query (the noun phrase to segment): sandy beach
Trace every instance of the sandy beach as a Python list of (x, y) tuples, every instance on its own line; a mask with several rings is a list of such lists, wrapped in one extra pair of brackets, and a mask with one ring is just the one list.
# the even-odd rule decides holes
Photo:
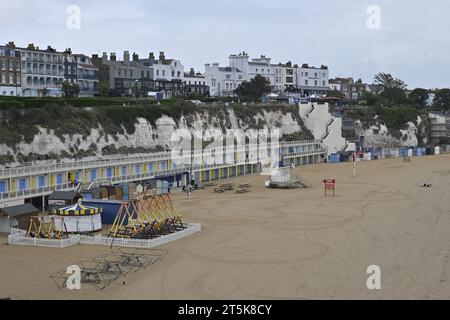
[[(450, 299), (450, 155), (428, 157), (413, 158), (409, 164), (401, 159), (393, 159), (358, 163), (357, 176), (353, 177), (352, 163), (316, 165), (298, 168), (297, 173), (314, 185), (312, 189), (270, 190), (264, 188), (265, 176), (247, 176), (231, 180), (236, 183), (249, 183), (253, 185), (251, 193), (239, 195), (233, 193), (215, 194), (211, 188), (193, 193), (189, 200), (184, 194), (174, 195), (174, 201), (187, 222), (202, 222), (204, 231), (159, 248), (168, 254), (160, 261), (144, 270), (131, 274), (100, 291), (88, 285), (77, 291), (58, 289), (50, 276), (78, 262), (91, 259), (110, 252), (109, 247), (80, 245), (64, 249), (54, 249), (12, 246), (6, 245), (6, 237), (0, 237), (0, 296), (15, 299), (400, 299)], [(366, 288), (367, 268), (370, 264), (380, 266), (382, 273), (382, 289), (371, 291)], [(337, 179), (336, 197), (325, 197), (322, 182), (326, 178)], [(421, 188), (424, 183), (432, 184), (432, 188)]]

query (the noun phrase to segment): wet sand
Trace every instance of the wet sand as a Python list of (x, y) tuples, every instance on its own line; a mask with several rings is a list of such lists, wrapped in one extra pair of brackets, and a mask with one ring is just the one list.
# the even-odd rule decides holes
[[(239, 195), (234, 193), (216, 194), (211, 189), (195, 192), (189, 200), (182, 193), (174, 196), (175, 203), (187, 221), (203, 223), (203, 232), (159, 248), (168, 252), (164, 259), (144, 270), (131, 274), (100, 291), (85, 285), (80, 292), (57, 288), (49, 276), (78, 262), (91, 259), (110, 252), (109, 247), (81, 245), (65, 249), (55, 249), (7, 246), (5, 237), (0, 238), (0, 296), (16, 299), (273, 299), (450, 299), (450, 155), (429, 157), (415, 158), (409, 163), (396, 159), (358, 163), (358, 176), (353, 178), (352, 163), (315, 165), (300, 168), (296, 171), (313, 185), (312, 189), (270, 190), (264, 188), (265, 176), (248, 176), (229, 180), (235, 183), (249, 183), (253, 185), (251, 193)], [(371, 291), (366, 288), (367, 268), (370, 264), (380, 266), (382, 273), (382, 290)], [(321, 181), (326, 178), (337, 179), (337, 197), (325, 197)], [(420, 188), (425, 183), (433, 184), (433, 188)]]

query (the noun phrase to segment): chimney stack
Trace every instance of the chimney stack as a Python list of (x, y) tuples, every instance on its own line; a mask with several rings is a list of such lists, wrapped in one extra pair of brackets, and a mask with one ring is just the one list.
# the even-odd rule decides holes
[(191, 68), (190, 71), (190, 76), (195, 76), (195, 72), (194, 68)]
[(135, 53), (133, 53), (133, 60), (134, 62), (138, 62), (139, 60), (139, 55)]
[(116, 54), (115, 52), (112, 52), (110, 56), (110, 60), (113, 61), (117, 61)]
[(108, 61), (108, 57), (106, 52), (103, 52), (102, 58), (103, 62), (107, 62)]
[(123, 60), (125, 62), (130, 62), (130, 55), (129, 51), (124, 51)]
[(149, 60), (155, 60), (155, 57), (153, 52), (150, 52), (149, 55)]
[(165, 60), (165, 55), (164, 51), (161, 51), (159, 56), (159, 60), (162, 62), (166, 61)]

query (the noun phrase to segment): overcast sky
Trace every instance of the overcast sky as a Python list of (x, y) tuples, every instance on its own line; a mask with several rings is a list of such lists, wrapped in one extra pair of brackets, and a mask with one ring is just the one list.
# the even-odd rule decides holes
[[(187, 70), (191, 67), (203, 72), (205, 63), (219, 62), (223, 65), (228, 63), (229, 54), (247, 51), (253, 58), (262, 54), (272, 57), (273, 63), (292, 61), (299, 64), (306, 63), (319, 66), (324, 63), (330, 67), (331, 76), (352, 76), (372, 83), (374, 74), (381, 71), (390, 73), (406, 81), (410, 87), (450, 87), (450, 20), (447, 16), (450, 11), (450, 1), (446, 0), (308, 0), (189, 0), (129, 0), (125, 1), (105, 0), (0, 0), (0, 43), (15, 41), (17, 45), (24, 46), (32, 42), (41, 47), (51, 45), (60, 50), (71, 47), (74, 52), (89, 54), (115, 51), (121, 57), (124, 50), (135, 51), (145, 57), (151, 52), (166, 51), (166, 57), (180, 59)], [(66, 12), (69, 5), (78, 5), (81, 10), (81, 29), (69, 30), (66, 23), (69, 16)], [(367, 8), (371, 5), (378, 5), (381, 10), (381, 30), (369, 30)]]

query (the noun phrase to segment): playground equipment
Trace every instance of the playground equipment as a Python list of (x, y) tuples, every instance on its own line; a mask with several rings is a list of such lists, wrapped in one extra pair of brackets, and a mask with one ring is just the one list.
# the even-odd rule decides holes
[(326, 179), (324, 180), (323, 180), (325, 192), (325, 196), (329, 195), (328, 194), (328, 192), (332, 192), (334, 198), (335, 194), (336, 186), (336, 180), (332, 179)]
[[(58, 230), (63, 230), (70, 233), (90, 233), (99, 231), (102, 229), (101, 214), (101, 210), (98, 208), (85, 206), (79, 203), (74, 205), (66, 207), (58, 208), (53, 209), (53, 214), (64, 217), (64, 220), (59, 219), (54, 222), (56, 222), (55, 227)], [(64, 221), (66, 223), (64, 225), (60, 222)]]
[(109, 234), (109, 237), (116, 238), (143, 239), (151, 239), (186, 229), (182, 221), (182, 217), (177, 210), (173, 203), (169, 194), (154, 195), (131, 201), (122, 203)]
[(68, 233), (64, 217), (56, 216), (35, 216), (31, 217), (30, 224), (29, 228), (26, 234), (26, 238), (48, 239), (59, 240), (68, 238)]
[[(98, 290), (103, 290), (117, 280), (126, 276), (132, 272), (137, 272), (150, 266), (163, 259), (166, 255), (168, 251), (158, 250), (153, 250), (149, 253), (133, 252), (113, 252), (87, 261), (83, 261), (76, 264), (80, 269), (80, 283), (94, 286)], [(61, 271), (50, 277), (60, 289), (66, 288), (70, 274), (68, 274), (64, 271)]]

